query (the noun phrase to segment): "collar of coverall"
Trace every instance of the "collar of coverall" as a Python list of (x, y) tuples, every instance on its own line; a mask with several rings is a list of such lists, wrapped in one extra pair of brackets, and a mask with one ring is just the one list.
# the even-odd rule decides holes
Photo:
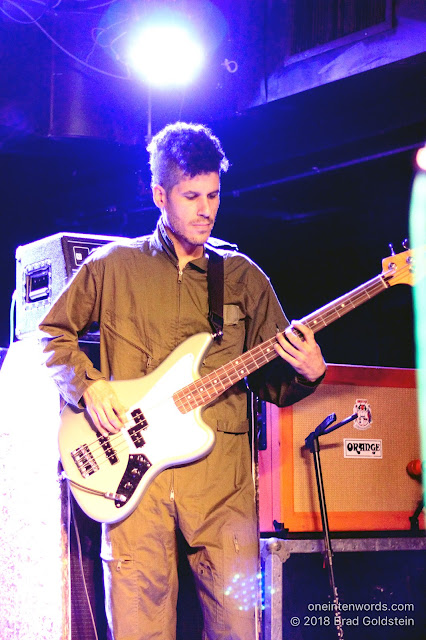
[[(162, 248), (175, 264), (177, 267), (178, 260), (172, 240), (169, 237), (167, 233), (161, 217), (160, 217), (157, 223), (157, 227), (154, 234), (155, 237), (159, 242)], [(208, 256), (205, 250), (203, 256), (188, 263), (191, 267), (203, 272), (207, 272), (208, 260)]]

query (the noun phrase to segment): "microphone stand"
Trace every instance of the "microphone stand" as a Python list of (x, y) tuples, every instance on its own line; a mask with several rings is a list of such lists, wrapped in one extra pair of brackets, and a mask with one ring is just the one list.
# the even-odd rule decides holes
[(358, 417), (357, 413), (353, 414), (332, 427), (328, 426), (336, 420), (336, 414), (333, 413), (326, 417), (324, 421), (312, 432), (305, 438), (305, 445), (310, 450), (314, 457), (315, 470), (322, 523), (324, 536), (325, 552), (324, 554), (329, 576), (329, 580), (333, 598), (337, 637), (342, 640), (344, 639), (342, 621), (337, 588), (335, 582), (332, 555), (332, 550), (325, 497), (324, 487), (321, 467), (319, 437), (326, 434), (330, 433)]

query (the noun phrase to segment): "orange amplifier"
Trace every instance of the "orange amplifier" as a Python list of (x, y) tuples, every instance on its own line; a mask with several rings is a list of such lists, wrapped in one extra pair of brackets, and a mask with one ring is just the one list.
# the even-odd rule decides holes
[[(305, 439), (329, 414), (336, 413), (336, 423), (356, 413), (358, 418), (319, 438), (321, 464), (330, 531), (356, 531), (409, 530), (413, 523), (424, 529), (424, 515), (410, 519), (421, 506), (422, 494), (421, 476), (407, 472), (407, 464), (420, 458), (420, 440), (417, 409), (416, 372), (412, 369), (383, 368), (347, 365), (329, 365), (325, 380), (312, 396), (290, 407), (280, 409), (270, 404), (266, 404), (266, 426), (267, 448), (259, 453), (259, 492), (260, 526), (262, 532), (284, 528), (292, 532), (316, 532), (322, 529), (313, 455), (305, 445)], [(419, 463), (410, 467), (418, 469)]]

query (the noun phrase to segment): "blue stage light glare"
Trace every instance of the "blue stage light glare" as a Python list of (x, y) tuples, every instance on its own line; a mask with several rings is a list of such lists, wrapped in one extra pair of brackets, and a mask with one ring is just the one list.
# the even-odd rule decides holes
[(158, 24), (147, 26), (142, 30), (129, 51), (129, 62), (136, 72), (140, 73), (148, 83), (156, 87), (177, 86), (183, 86), (190, 83), (201, 70), (204, 60), (204, 54), (202, 46), (188, 30), (181, 26), (175, 25)]

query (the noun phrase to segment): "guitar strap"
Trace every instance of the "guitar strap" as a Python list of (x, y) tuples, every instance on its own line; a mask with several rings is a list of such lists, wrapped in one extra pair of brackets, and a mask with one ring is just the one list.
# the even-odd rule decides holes
[(224, 290), (224, 263), (223, 256), (208, 247), (206, 247), (209, 258), (208, 261), (207, 276), (209, 307), (209, 320), (215, 335), (215, 340), (220, 343), (223, 333), (223, 326), (224, 322), (223, 318)]

